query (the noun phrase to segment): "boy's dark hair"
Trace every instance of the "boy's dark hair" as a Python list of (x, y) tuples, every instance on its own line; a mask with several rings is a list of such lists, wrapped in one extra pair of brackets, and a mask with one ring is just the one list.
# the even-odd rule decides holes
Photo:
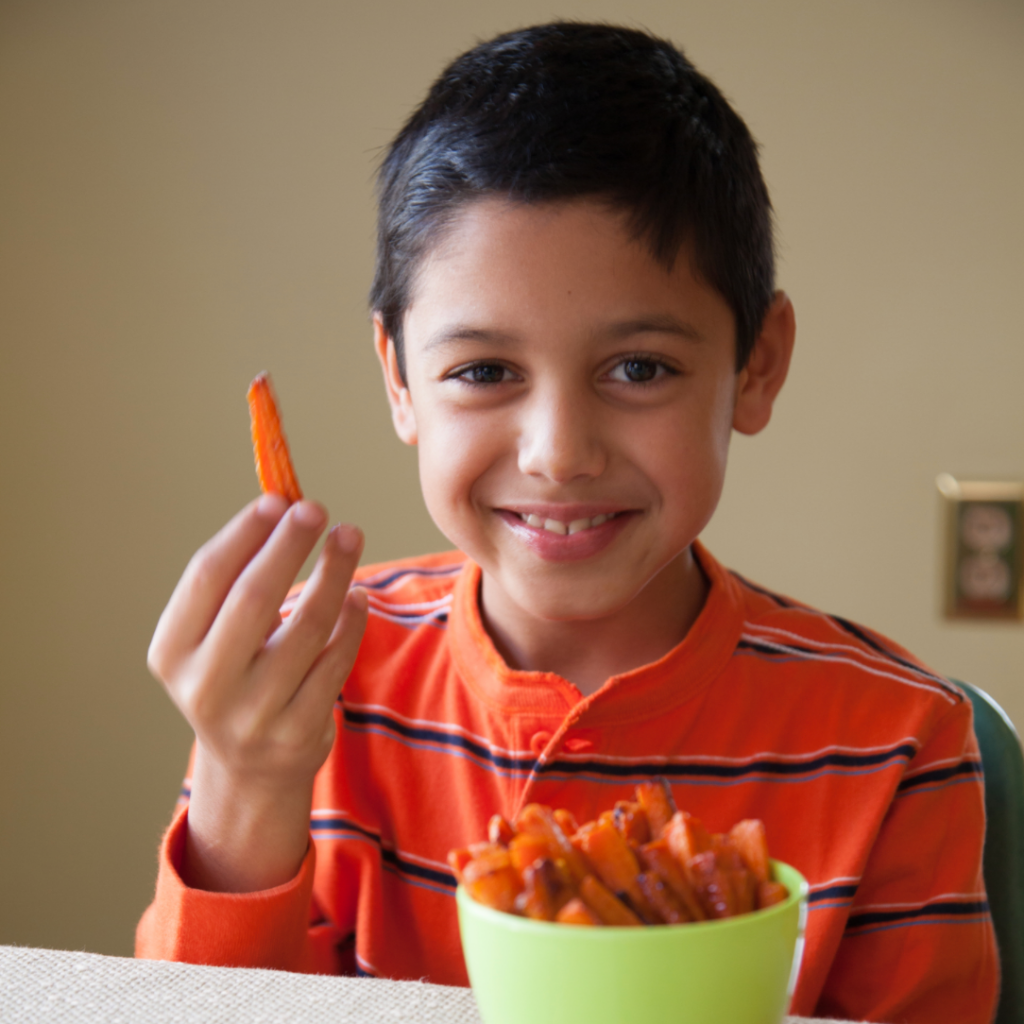
[(672, 44), (644, 32), (607, 25), (558, 22), (504, 34), (465, 53), (449, 65), (395, 139), (380, 168), (377, 265), (370, 300), (395, 343), (403, 378), (402, 320), (410, 302), (416, 269), (457, 211), (473, 200), (496, 196), (530, 204), (590, 197), (627, 212), (634, 232), (662, 265), (670, 269), (683, 244), (691, 243), (696, 272), (722, 295), (736, 317), (736, 370), (745, 365), (774, 293), (774, 272), (771, 205), (757, 160), (757, 147), (746, 126), (717, 89)]

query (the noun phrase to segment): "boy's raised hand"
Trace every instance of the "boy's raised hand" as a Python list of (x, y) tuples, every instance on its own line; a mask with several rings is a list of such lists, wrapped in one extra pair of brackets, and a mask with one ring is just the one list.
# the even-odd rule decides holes
[(196, 743), (183, 878), (192, 887), (218, 891), (254, 892), (281, 884), (293, 877), (306, 854), (313, 778), (329, 753), (334, 737), (333, 705), (354, 662), (366, 621), (366, 592), (348, 589), (362, 549), (362, 534), (352, 526), (336, 526), (328, 536), (313, 573), (287, 622), (282, 625), (279, 609), (300, 568), (326, 525), (326, 512), (314, 502), (302, 501), (290, 507), (277, 495), (264, 495), (243, 510), (193, 556), (159, 621), (149, 651), (148, 665), (195, 731)]

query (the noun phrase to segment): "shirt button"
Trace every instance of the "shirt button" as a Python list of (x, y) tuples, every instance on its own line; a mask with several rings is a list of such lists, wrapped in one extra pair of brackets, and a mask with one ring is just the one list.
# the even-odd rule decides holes
[(532, 737), (530, 743), (530, 747), (535, 756), (540, 756), (551, 740), (552, 734), (546, 731), (538, 731)]

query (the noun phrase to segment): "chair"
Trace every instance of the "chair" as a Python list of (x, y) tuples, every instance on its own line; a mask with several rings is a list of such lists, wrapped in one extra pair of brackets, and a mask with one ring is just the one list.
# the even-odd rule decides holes
[(983, 861), (984, 875), (1000, 954), (1002, 989), (994, 1024), (1024, 1024), (1024, 759), (1019, 738), (1010, 720), (996, 702), (984, 692), (966, 683), (957, 682), (971, 699), (974, 709), (974, 723), (984, 769), (985, 803), (987, 821)]

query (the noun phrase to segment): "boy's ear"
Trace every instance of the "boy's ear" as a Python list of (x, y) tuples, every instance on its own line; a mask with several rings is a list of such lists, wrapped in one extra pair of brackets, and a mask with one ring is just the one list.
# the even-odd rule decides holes
[(402, 377), (393, 340), (387, 332), (379, 315), (375, 314), (373, 318), (375, 349), (382, 368), (387, 395), (391, 410), (393, 424), (400, 439), (408, 445), (417, 445), (418, 436), (414, 409), (408, 387)]
[(756, 434), (768, 424), (775, 399), (784, 383), (788, 372), (795, 338), (795, 316), (792, 304), (785, 292), (777, 291), (763, 322), (747, 364), (738, 375), (733, 421), (733, 429), (748, 435)]

